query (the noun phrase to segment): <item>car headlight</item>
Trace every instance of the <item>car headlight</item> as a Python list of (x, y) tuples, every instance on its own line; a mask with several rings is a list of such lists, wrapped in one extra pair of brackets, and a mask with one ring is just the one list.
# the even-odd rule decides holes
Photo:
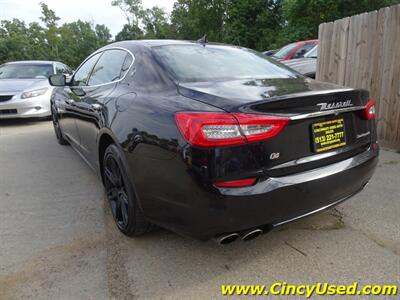
[(43, 95), (48, 91), (48, 88), (43, 88), (39, 89), (25, 92), (24, 91), (21, 95), (21, 99), (23, 99), (35, 97)]

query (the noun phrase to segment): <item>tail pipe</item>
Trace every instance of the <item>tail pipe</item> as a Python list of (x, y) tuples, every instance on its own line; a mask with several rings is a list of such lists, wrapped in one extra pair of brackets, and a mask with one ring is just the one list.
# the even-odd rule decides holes
[(233, 242), (240, 237), (238, 233), (230, 233), (228, 234), (224, 234), (214, 238), (215, 241), (220, 245), (225, 245)]
[(241, 239), (244, 241), (249, 241), (256, 238), (262, 234), (263, 232), (264, 231), (259, 228), (255, 228), (257, 229), (253, 229), (245, 231), (241, 233)]

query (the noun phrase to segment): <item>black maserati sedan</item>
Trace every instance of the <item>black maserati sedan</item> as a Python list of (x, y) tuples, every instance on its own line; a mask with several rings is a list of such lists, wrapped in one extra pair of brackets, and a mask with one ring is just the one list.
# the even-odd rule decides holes
[(52, 75), (49, 80), (55, 88), (51, 100), (52, 117), (56, 136), (60, 144), (70, 144), (101, 178), (114, 220), (119, 229), (128, 236), (141, 235), (158, 226), (201, 240), (215, 239), (222, 245), (238, 239), (249, 240), (275, 227), (333, 206), (359, 192), (368, 183), (376, 167), (379, 149), (377, 142), (374, 101), (365, 90), (348, 88), (312, 80), (257, 52), (241, 47), (219, 44), (169, 40), (118, 42), (97, 50), (83, 62), (68, 81), (63, 75)]

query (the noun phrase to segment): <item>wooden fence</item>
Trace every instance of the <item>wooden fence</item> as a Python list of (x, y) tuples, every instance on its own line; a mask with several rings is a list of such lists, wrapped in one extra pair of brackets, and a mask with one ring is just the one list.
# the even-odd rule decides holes
[(318, 52), (317, 73), (317, 80), (325, 81), (356, 88), (364, 88), (370, 91), (371, 96), (375, 97), (378, 114), (378, 135), (383, 144), (400, 150), (400, 4), (375, 11), (341, 19), (334, 22), (324, 23), (319, 26), (319, 38), (320, 44)]

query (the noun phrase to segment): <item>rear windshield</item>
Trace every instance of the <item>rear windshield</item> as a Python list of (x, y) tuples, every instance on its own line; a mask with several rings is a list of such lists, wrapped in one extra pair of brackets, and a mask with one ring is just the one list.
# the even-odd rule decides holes
[(38, 79), (43, 78), (41, 79), (47, 78), (51, 75), (53, 75), (53, 66), (50, 64), (29, 64), (19, 63), (17, 64), (5, 64), (0, 67), (0, 79), (32, 79), (36, 78)]
[(287, 45), (282, 48), (275, 53), (274, 52), (273, 57), (280, 59), (286, 58), (296, 47), (297, 45), (296, 43), (292, 43), (292, 44)]
[(298, 76), (285, 67), (274, 61), (268, 59), (263, 55), (254, 51), (237, 47), (210, 45), (203, 46), (198, 44), (172, 45), (152, 47), (156, 55), (175, 77), (179, 82), (192, 82), (222, 80), (229, 80), (249, 78), (261, 78), (265, 79), (274, 78), (289, 78)]

